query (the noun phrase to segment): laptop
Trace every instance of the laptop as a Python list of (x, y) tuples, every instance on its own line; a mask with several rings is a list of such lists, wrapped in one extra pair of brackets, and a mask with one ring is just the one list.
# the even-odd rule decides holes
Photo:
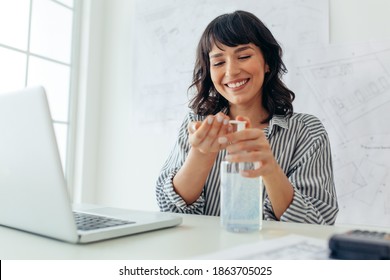
[(37, 86), (23, 89), (19, 91), (0, 94), (0, 225), (72, 243), (87, 243), (154, 230), (176, 226), (182, 222), (182, 218), (177, 215), (170, 213), (140, 211), (90, 205), (78, 205), (79, 211), (75, 211), (68, 194), (66, 181), (64, 176), (46, 94), (43, 87)]

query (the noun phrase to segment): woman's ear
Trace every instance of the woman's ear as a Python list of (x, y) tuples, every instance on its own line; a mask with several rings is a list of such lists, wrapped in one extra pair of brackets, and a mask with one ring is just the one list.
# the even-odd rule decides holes
[(265, 73), (269, 73), (270, 71), (270, 69), (267, 63), (265, 66)]

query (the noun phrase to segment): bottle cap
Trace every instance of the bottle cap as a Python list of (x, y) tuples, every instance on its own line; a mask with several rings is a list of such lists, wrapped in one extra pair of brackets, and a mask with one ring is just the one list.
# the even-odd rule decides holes
[(240, 121), (234, 120), (230, 120), (229, 123), (235, 128), (234, 131), (240, 131), (244, 129), (245, 129), (246, 125), (246, 121)]

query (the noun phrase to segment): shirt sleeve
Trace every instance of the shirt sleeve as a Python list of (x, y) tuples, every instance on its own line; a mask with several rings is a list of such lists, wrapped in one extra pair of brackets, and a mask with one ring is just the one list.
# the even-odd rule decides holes
[(306, 141), (302, 141), (301, 147), (306, 147), (303, 154), (299, 154), (300, 158), (287, 175), (294, 189), (294, 194), (292, 202), (280, 218), (281, 221), (288, 221), (304, 223), (323, 224), (333, 225), (335, 222), (338, 211), (338, 206), (334, 182), (330, 143), (325, 129), (318, 119), (315, 127), (311, 127), (304, 133)]
[(195, 117), (189, 113), (180, 127), (177, 140), (167, 159), (162, 168), (156, 183), (156, 196), (157, 202), (162, 212), (171, 212), (191, 214), (203, 214), (204, 206), (204, 199), (203, 194), (193, 203), (191, 205), (187, 205), (180, 195), (174, 190), (173, 179), (184, 163), (190, 149), (188, 138), (188, 131), (187, 129), (188, 125), (191, 121), (195, 121)]

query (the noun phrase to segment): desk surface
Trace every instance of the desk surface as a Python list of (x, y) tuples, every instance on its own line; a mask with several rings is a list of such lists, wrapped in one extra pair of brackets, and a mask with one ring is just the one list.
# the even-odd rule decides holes
[[(230, 233), (220, 227), (220, 217), (190, 215), (182, 215), (183, 223), (177, 227), (165, 229), (84, 245), (75, 245), (0, 226), (0, 259), (111, 259), (115, 260), (122, 259), (136, 259), (140, 260), (155, 259), (191, 259), (201, 255), (208, 254), (224, 249), (259, 241), (284, 236), (290, 234), (297, 234), (324, 239), (328, 239), (333, 233), (340, 233), (356, 227), (340, 225), (334, 226), (326, 226), (264, 221), (262, 230), (254, 233)], [(358, 227), (364, 229), (375, 229), (371, 227)]]

